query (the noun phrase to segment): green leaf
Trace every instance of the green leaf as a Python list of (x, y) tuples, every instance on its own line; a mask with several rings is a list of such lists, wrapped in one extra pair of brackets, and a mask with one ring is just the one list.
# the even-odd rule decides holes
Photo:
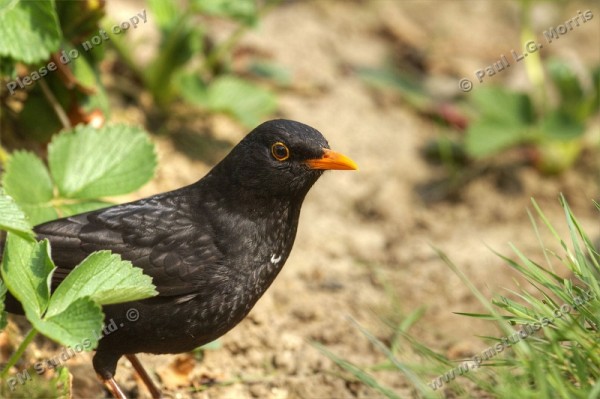
[(0, 76), (11, 79), (12, 80), (16, 79), (17, 75), (16, 66), (14, 62), (8, 57), (4, 57), (0, 56)]
[(230, 113), (243, 124), (248, 127), (256, 126), (262, 119), (276, 110), (277, 104), (275, 95), (269, 91), (265, 89), (236, 77), (232, 76), (223, 76), (214, 80), (207, 89), (206, 98), (206, 105), (210, 110)]
[(193, 57), (202, 52), (202, 39), (204, 36), (202, 25), (194, 24), (191, 19), (184, 15), (177, 20), (173, 22), (173, 24), (164, 35), (164, 39), (161, 43), (158, 55), (144, 73), (145, 80), (146, 84), (151, 91), (156, 102), (163, 107), (170, 103), (176, 93), (173, 82), (176, 82), (179, 74), (183, 73), (182, 69)]
[(6, 171), (3, 176), (2, 182), (7, 194), (11, 195), (17, 203), (28, 204), (36, 204), (50, 201), (53, 196), (53, 185), (49, 174), (42, 160), (32, 153), (25, 151), (15, 151), (10, 156), (6, 165)]
[(466, 138), (466, 149), (469, 154), (474, 157), (483, 157), (495, 154), (514, 145), (518, 144), (526, 140), (529, 136), (526, 126), (508, 126), (496, 123), (497, 122), (486, 120), (479, 120), (469, 125)]
[(179, 8), (176, 2), (171, 1), (157, 0), (148, 0), (148, 5), (156, 23), (161, 29), (169, 28), (173, 26), (173, 24), (178, 22), (181, 12), (180, 14)]
[(60, 213), (61, 217), (65, 217), (81, 213), (83, 213), (103, 208), (113, 205), (112, 203), (104, 201), (90, 200), (92, 201), (85, 201), (73, 203), (60, 204), (56, 207)]
[(150, 277), (143, 274), (142, 269), (133, 266), (131, 262), (122, 260), (120, 256), (106, 251), (100, 251), (92, 254), (70, 272), (53, 294), (48, 308), (47, 315), (49, 317), (62, 312), (76, 300), (82, 297), (89, 297), (97, 303), (102, 305), (133, 301), (158, 295)]
[[(70, 63), (73, 74), (79, 83), (94, 90), (93, 94), (87, 95), (79, 94), (80, 99), (78, 103), (79, 103), (84, 111), (89, 113), (95, 110), (100, 110), (106, 119), (110, 119), (110, 103), (105, 89), (100, 80), (99, 72), (95, 69), (87, 58), (83, 57), (79, 57)], [(98, 51), (105, 47), (99, 46), (94, 48), (90, 51)], [(67, 47), (64, 49), (68, 52), (71, 47)]]
[(192, 351), (197, 352), (207, 350), (218, 350), (222, 348), (223, 346), (222, 342), (220, 339), (216, 339), (195, 349)]
[(583, 125), (559, 110), (548, 113), (543, 118), (540, 123), (540, 130), (544, 137), (548, 139), (561, 140), (572, 140), (580, 137), (585, 133), (585, 129)]
[(357, 68), (356, 73), (366, 83), (378, 89), (387, 89), (391, 88), (399, 92), (403, 99), (419, 110), (430, 110), (433, 105), (431, 97), (427, 92), (420, 79), (416, 78), (413, 74), (397, 71), (388, 67), (382, 68)]
[(70, 303), (62, 312), (43, 319), (36, 317), (28, 317), (29, 320), (36, 329), (44, 335), (66, 346), (72, 346), (80, 345), (91, 349), (96, 347), (102, 329), (104, 316), (99, 305), (87, 297), (81, 297)]
[(0, 0), (0, 13), (4, 12), (14, 7), (19, 0)]
[(53, 378), (52, 385), (56, 390), (56, 397), (61, 398), (73, 398), (72, 383), (73, 379), (67, 367), (62, 366), (57, 368), (57, 375)]
[(0, 8), (0, 39), (0, 56), (7, 56), (27, 64), (33, 64), (48, 59), (50, 54), (58, 50), (62, 36), (57, 15), (52, 1), (12, 1)]
[(578, 104), (584, 96), (584, 92), (578, 77), (575, 72), (568, 63), (563, 60), (554, 58), (547, 61), (547, 66), (548, 74), (559, 92), (562, 102), (566, 105)]
[(182, 96), (186, 101), (204, 108), (207, 108), (208, 104), (208, 87), (196, 73), (183, 73), (178, 76), (177, 83)]
[(504, 126), (520, 126), (529, 124), (533, 122), (535, 117), (533, 107), (530, 99), (526, 94), (513, 92), (499, 87), (482, 87), (472, 93), (472, 101), (474, 105), (481, 114), (482, 119)]
[(7, 194), (11, 196), (29, 218), (32, 224), (37, 224), (57, 217), (56, 211), (52, 209), (51, 202), (53, 195), (53, 185), (47, 169), (40, 158), (29, 152), (23, 151), (16, 151), (10, 156), (6, 165), (6, 171), (2, 178), (2, 183)]
[(258, 19), (258, 8), (255, 0), (194, 0), (193, 5), (197, 11), (210, 15), (230, 18), (241, 22), (247, 25), (253, 25), (257, 23)]
[[(23, 131), (27, 133), (27, 138), (42, 143), (46, 143), (51, 140), (52, 135), (62, 129), (62, 124), (56, 113), (43, 94), (40, 85), (36, 85), (32, 89), (28, 91), (28, 96), (22, 110), (19, 115), (19, 120)], [(58, 90), (54, 89), (53, 94), (57, 97), (57, 101), (62, 104), (66, 104), (58, 94)], [(50, 84), (54, 76), (48, 78), (47, 82)], [(67, 91), (61, 87), (60, 92)]]
[(8, 231), (17, 235), (23, 238), (28, 239), (33, 241), (35, 236), (28, 221), (27, 220), (25, 215), (11, 197), (5, 194), (3, 187), (0, 187), (0, 230)]
[(7, 323), (7, 313), (5, 310), (5, 301), (7, 289), (2, 279), (0, 279), (0, 331), (4, 329), (6, 327)]
[(8, 232), (6, 247), (1, 268), (2, 279), (13, 296), (22, 304), (28, 319), (40, 318), (47, 308), (50, 295), (50, 287), (51, 277), (55, 267), (50, 257), (48, 241), (34, 242), (23, 239), (16, 235)]
[[(63, 36), (62, 44), (73, 43), (81, 44), (90, 39), (92, 35), (97, 35), (100, 26), (99, 23), (105, 15), (105, 1), (90, 0), (84, 1), (55, 1), (56, 11), (58, 15)], [(100, 49), (107, 46), (101, 45), (94, 47)]]
[(257, 76), (272, 80), (278, 84), (284, 86), (289, 86), (292, 82), (292, 76), (290, 70), (281, 65), (271, 62), (261, 61), (257, 61), (252, 63), (249, 67), (249, 72), (250, 72)]
[(88, 126), (79, 125), (70, 132), (57, 135), (50, 145), (48, 154), (50, 170), (61, 195), (67, 198), (90, 199), (106, 196), (125, 194), (137, 189), (147, 182), (153, 176), (156, 165), (156, 156), (154, 147), (142, 128), (123, 125), (109, 125), (99, 129)]

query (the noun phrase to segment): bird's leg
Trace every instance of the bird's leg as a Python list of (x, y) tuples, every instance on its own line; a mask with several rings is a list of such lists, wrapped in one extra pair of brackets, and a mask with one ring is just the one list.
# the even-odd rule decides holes
[(115, 399), (127, 399), (126, 395), (124, 393), (121, 388), (120, 388), (116, 382), (113, 377), (112, 377), (108, 379), (103, 379), (103, 378), (99, 376), (103, 383), (108, 389), (111, 392)]
[(144, 383), (144, 384), (148, 389), (153, 399), (159, 399), (163, 398), (161, 391), (158, 389), (147, 372), (146, 371), (137, 357), (133, 354), (127, 354), (126, 357), (130, 362)]

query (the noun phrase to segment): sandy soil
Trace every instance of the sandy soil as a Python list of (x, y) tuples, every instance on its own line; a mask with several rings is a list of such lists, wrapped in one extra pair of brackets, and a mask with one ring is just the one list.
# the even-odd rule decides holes
[[(280, 116), (310, 124), (324, 133), (333, 148), (351, 156), (362, 168), (357, 173), (328, 172), (306, 198), (295, 248), (281, 274), (247, 319), (220, 340), (220, 348), (205, 351), (201, 360), (193, 355), (140, 357), (161, 383), (168, 397), (223, 398), (324, 398), (379, 397), (376, 392), (339, 376), (344, 374), (310, 344), (314, 341), (324, 344), (334, 353), (360, 365), (371, 366), (385, 359), (349, 319), (354, 319), (386, 342), (392, 333), (382, 320), (399, 320), (420, 307), (425, 308), (423, 318), (409, 331), (434, 349), (460, 360), (487, 347), (475, 335), (498, 334), (490, 325), (452, 313), (482, 311), (475, 298), (438, 257), (432, 247), (443, 249), (485, 295), (508, 294), (506, 288), (515, 288), (514, 275), (489, 248), (508, 254), (510, 241), (531, 257), (543, 256), (527, 215), (533, 196), (562, 233), (566, 231), (557, 199), (562, 191), (590, 234), (598, 236), (598, 215), (590, 199), (598, 199), (599, 177), (597, 159), (588, 153), (581, 165), (556, 178), (542, 177), (532, 168), (517, 166), (507, 172), (486, 174), (466, 185), (454, 201), (435, 201), (418, 189), (444, 176), (441, 168), (426, 163), (419, 150), (440, 131), (438, 126), (415, 111), (392, 93), (375, 92), (352, 72), (355, 67), (380, 67), (388, 58), (403, 63), (415, 52), (425, 62), (427, 82), (441, 98), (456, 93), (458, 79), (472, 74), (519, 44), (518, 6), (513, 2), (433, 1), (318, 1), (288, 3), (270, 13), (241, 43), (291, 71), (294, 85), (279, 94)], [(175, 135), (174, 140), (164, 135), (156, 138), (161, 160), (157, 178), (134, 196), (138, 197), (188, 184), (201, 177), (246, 131), (223, 116), (204, 121), (168, 121), (164, 128)], [(586, 66), (599, 63), (600, 15), (547, 48), (547, 54), (561, 55)], [(96, 380), (87, 354), (71, 361), (76, 397), (100, 397), (104, 394)], [(547, 2), (534, 10), (536, 33), (562, 22), (590, 5), (567, 3), (562, 10)], [(191, 157), (180, 150), (176, 133), (182, 129), (198, 136), (209, 130), (213, 145), (210, 157)], [(518, 65), (488, 81), (518, 87), (527, 87), (524, 65)], [(405, 398), (415, 395), (399, 373), (377, 372), (379, 378)], [(133, 394), (148, 397), (143, 387), (138, 391), (129, 363), (121, 360), (117, 379)], [(126, 16), (139, 8), (137, 3), (114, 12)], [(131, 119), (136, 110), (125, 108), (115, 116)], [(557, 247), (548, 234), (541, 233), (550, 247)], [(508, 190), (500, 176), (508, 177)]]

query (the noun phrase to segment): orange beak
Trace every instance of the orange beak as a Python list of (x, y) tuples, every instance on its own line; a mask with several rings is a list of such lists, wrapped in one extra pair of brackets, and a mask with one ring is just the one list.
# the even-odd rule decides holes
[(340, 153), (338, 153), (329, 149), (323, 149), (323, 154), (321, 158), (310, 159), (304, 162), (312, 169), (327, 170), (357, 170), (358, 168), (357, 164), (352, 160), (348, 157)]

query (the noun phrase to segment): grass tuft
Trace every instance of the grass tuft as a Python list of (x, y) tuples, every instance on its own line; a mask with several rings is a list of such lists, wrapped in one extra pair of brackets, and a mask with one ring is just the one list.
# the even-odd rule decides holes
[[(542, 248), (545, 264), (538, 263), (511, 245), (515, 258), (497, 254), (510, 267), (523, 277), (525, 284), (516, 283), (516, 289), (509, 291), (514, 299), (500, 295), (491, 299), (486, 298), (467, 277), (441, 250), (435, 249), (442, 260), (461, 280), (486, 309), (487, 313), (457, 313), (463, 316), (491, 321), (500, 332), (500, 337), (480, 337), (491, 346), (478, 354), (458, 363), (422, 344), (407, 331), (423, 315), (422, 310), (409, 316), (396, 327), (390, 348), (354, 321), (356, 326), (374, 346), (386, 356), (387, 362), (376, 367), (360, 366), (342, 359), (321, 345), (316, 345), (321, 352), (361, 382), (389, 398), (396, 398), (399, 394), (381, 383), (368, 371), (391, 370), (401, 373), (413, 387), (418, 397), (431, 398), (439, 397), (468, 398), (474, 397), (513, 398), (600, 398), (600, 254), (572, 212), (562, 194), (559, 201), (564, 211), (570, 237), (565, 239), (559, 235), (536, 202), (532, 200), (535, 213), (561, 246), (562, 252), (558, 254), (547, 249), (541, 239), (534, 215), (529, 215)], [(420, 361), (409, 363), (398, 360), (401, 350), (409, 352)], [(557, 263), (571, 273), (565, 279), (555, 272)], [(600, 205), (594, 201), (595, 206), (600, 210)]]

